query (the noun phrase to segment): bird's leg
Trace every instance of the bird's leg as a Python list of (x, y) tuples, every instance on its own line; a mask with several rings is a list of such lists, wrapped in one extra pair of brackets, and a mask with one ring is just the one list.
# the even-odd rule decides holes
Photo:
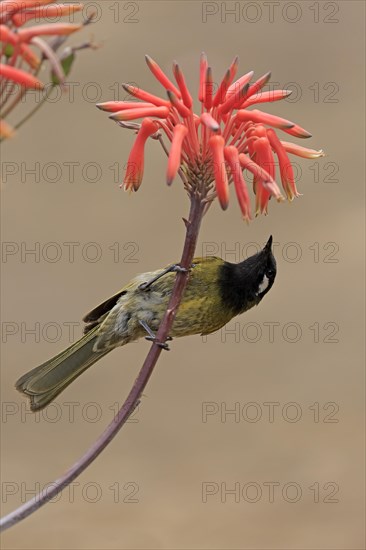
[(187, 272), (187, 269), (182, 267), (181, 266), (177, 264), (173, 264), (165, 269), (159, 274), (150, 280), (139, 285), (139, 290), (144, 290), (142, 291), (148, 290), (151, 285), (156, 281), (165, 275), (170, 272)]
[[(141, 325), (148, 334), (149, 335), (144, 338), (147, 340), (155, 342), (160, 347), (168, 351), (170, 349), (167, 343), (165, 342), (157, 342), (155, 333), (154, 333), (145, 321), (141, 320), (139, 320), (140, 325)], [(172, 340), (171, 336), (167, 336), (167, 340)]]

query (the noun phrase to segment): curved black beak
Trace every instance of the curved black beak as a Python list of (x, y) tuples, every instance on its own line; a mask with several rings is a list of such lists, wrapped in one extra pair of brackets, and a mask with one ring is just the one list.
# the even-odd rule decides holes
[(267, 252), (271, 252), (271, 248), (273, 240), (273, 239), (272, 235), (271, 235), (268, 240), (263, 250)]

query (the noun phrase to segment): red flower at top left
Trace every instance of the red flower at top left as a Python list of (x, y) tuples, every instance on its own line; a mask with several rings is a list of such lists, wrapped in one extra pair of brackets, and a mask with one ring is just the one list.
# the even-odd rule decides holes
[[(77, 49), (88, 47), (91, 44), (84, 44), (78, 48), (65, 48), (61, 53), (57, 52), (67, 39), (68, 35), (78, 31), (85, 25), (91, 22), (94, 14), (90, 15), (83, 23), (76, 24), (62, 21), (62, 19), (82, 10), (84, 5), (80, 3), (68, 4), (56, 3), (51, 0), (1, 0), (0, 6), (0, 138), (10, 137), (13, 133), (13, 129), (4, 119), (20, 101), (27, 89), (43, 89), (45, 84), (37, 77), (42, 65), (46, 60), (50, 63), (51, 71), (52, 85), (63, 85), (65, 78), (69, 72)], [(51, 20), (56, 22), (43, 22)]]

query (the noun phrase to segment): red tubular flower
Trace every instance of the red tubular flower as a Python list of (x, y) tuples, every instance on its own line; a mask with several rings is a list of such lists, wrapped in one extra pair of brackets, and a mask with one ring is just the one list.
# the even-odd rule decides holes
[(206, 112), (207, 113), (202, 113), (201, 117), (200, 117), (205, 126), (214, 132), (217, 132), (220, 128), (220, 126), (218, 122), (213, 118), (211, 114)]
[(40, 89), (44, 88), (42, 82), (32, 75), (25, 72), (14, 67), (8, 65), (0, 64), (0, 77), (5, 79), (9, 79), (17, 83), (26, 88)]
[(282, 145), (286, 152), (305, 158), (310, 159), (314, 159), (324, 157), (325, 153), (321, 150), (315, 150), (303, 147), (293, 143), (281, 141), (281, 145)]
[(183, 102), (186, 107), (190, 109), (192, 106), (193, 101), (186, 84), (184, 76), (176, 62), (174, 62), (173, 65), (173, 72), (179, 88)]
[(265, 124), (273, 126), (273, 127), (285, 130), (291, 128), (295, 127), (295, 124), (285, 119), (257, 110), (249, 111), (243, 110), (239, 110), (237, 114), (237, 119), (242, 122), (250, 121), (261, 124)]
[(188, 132), (187, 127), (181, 124), (179, 124), (174, 128), (171, 148), (168, 161), (167, 176), (167, 181), (168, 185), (171, 185), (179, 169), (181, 163), (181, 159), (182, 143)]
[(210, 110), (212, 106), (213, 92), (213, 80), (212, 71), (211, 67), (208, 67), (206, 72), (205, 89), (205, 95), (204, 106), (208, 111)]
[(29, 42), (34, 36), (47, 35), (68, 35), (77, 31), (81, 29), (82, 25), (67, 23), (56, 23), (54, 24), (50, 24), (34, 26), (19, 30), (18, 33), (19, 40), (22, 42)]
[(131, 102), (123, 101), (112, 101), (97, 104), (96, 105), (100, 110), (108, 112), (117, 112), (128, 109), (141, 108), (156, 107), (152, 103), (142, 102), (137, 103), (136, 101), (129, 101)]
[(253, 95), (246, 100), (242, 106), (242, 108), (246, 108), (252, 105), (260, 103), (272, 102), (281, 100), (287, 98), (293, 92), (290, 90), (272, 90), (274, 91), (262, 92), (259, 94)]
[(226, 97), (226, 100), (219, 105), (220, 114), (224, 115), (237, 108), (237, 105), (241, 103), (246, 96), (247, 92), (249, 88), (249, 83), (248, 81), (250, 77), (248, 75), (247, 81), (239, 87), (231, 92), (229, 87)]
[(14, 131), (12, 127), (8, 124), (7, 124), (5, 120), (1, 119), (0, 120), (0, 138), (8, 138), (13, 137), (14, 133)]
[(151, 118), (146, 118), (142, 123), (133, 147), (132, 146), (127, 165), (126, 174), (124, 180), (124, 186), (125, 190), (132, 190), (137, 191), (141, 184), (143, 176), (144, 166), (144, 150), (145, 144), (148, 138), (157, 131), (158, 128), (155, 122)]
[(246, 184), (244, 180), (243, 174), (241, 168), (238, 150), (233, 146), (229, 146), (224, 149), (224, 155), (225, 159), (229, 165), (233, 179), (238, 202), (244, 218), (247, 222), (251, 219), (250, 206), (250, 199)]
[(169, 99), (173, 107), (175, 107), (181, 117), (186, 118), (190, 116), (190, 112), (189, 108), (184, 105), (184, 103), (180, 102), (178, 98), (172, 91), (168, 90), (167, 93)]
[(79, 4), (54, 4), (46, 6), (37, 5), (32, 8), (16, 13), (12, 15), (12, 21), (14, 25), (18, 27), (24, 24), (28, 21), (35, 18), (39, 19), (44, 18), (60, 17), (70, 15), (81, 10), (83, 5)]
[(313, 135), (306, 130), (298, 125), (294, 125), (290, 128), (284, 129), (285, 132), (293, 136), (301, 138), (309, 138)]
[(209, 140), (209, 145), (212, 152), (212, 159), (217, 195), (221, 206), (223, 210), (227, 209), (229, 201), (229, 184), (225, 165), (224, 154), (224, 147), (225, 141), (222, 136), (211, 136)]
[[(270, 181), (273, 180), (275, 173), (275, 164), (271, 148), (268, 141), (265, 137), (260, 137), (253, 142), (253, 148), (255, 152), (255, 156), (256, 162), (263, 167), (264, 167), (270, 176)], [(271, 193), (266, 181), (260, 177), (255, 177), (253, 181), (253, 185), (256, 196), (256, 215), (263, 213), (267, 214), (268, 208), (268, 202), (271, 196)]]
[(295, 196), (299, 196), (295, 183), (293, 169), (291, 163), (287, 154), (283, 146), (275, 133), (272, 129), (268, 129), (267, 132), (268, 140), (271, 146), (276, 153), (279, 161), (281, 178), (282, 184), (288, 198), (291, 202)]
[(171, 91), (178, 97), (181, 98), (181, 93), (165, 74), (159, 66), (150, 56), (146, 55), (145, 58), (147, 64), (149, 68), (153, 74), (166, 90)]
[(110, 116), (111, 119), (117, 121), (125, 121), (134, 120), (139, 118), (150, 117), (166, 118), (169, 113), (169, 109), (166, 107), (155, 107), (155, 106), (144, 108), (145, 107), (140, 108), (137, 105), (136, 108), (122, 110)]
[(246, 155), (242, 153), (243, 154), (239, 154), (239, 160), (241, 165), (243, 169), (246, 169), (252, 173), (255, 179), (259, 179), (263, 181), (267, 185), (272, 184), (277, 187), (275, 191), (274, 189), (272, 193), (278, 200), (281, 194), (279, 189), (269, 173), (261, 166)]
[[(222, 208), (226, 210), (229, 200), (229, 184), (233, 183), (243, 216), (247, 221), (251, 218), (249, 194), (242, 173), (245, 168), (252, 173), (256, 196), (256, 211), (266, 213), (269, 199), (272, 195), (278, 202), (284, 199), (275, 180), (274, 151), (279, 159), (282, 184), (289, 201), (297, 194), (292, 169), (284, 171), (284, 166), (289, 164), (286, 152), (307, 158), (316, 158), (323, 155), (323, 151), (317, 151), (279, 140), (273, 128), (301, 138), (309, 137), (310, 133), (289, 120), (256, 109), (252, 110), (247, 108), (259, 103), (278, 101), (287, 97), (290, 92), (286, 90), (262, 91), (271, 76), (268, 72), (251, 84), (252, 71), (234, 81), (239, 60), (235, 58), (223, 77), (215, 94), (212, 89), (213, 77), (206, 55), (202, 54), (200, 58), (198, 99), (201, 103), (200, 116), (193, 112), (193, 101), (180, 67), (174, 62), (173, 69), (176, 85), (148, 55), (146, 59), (149, 69), (165, 90), (168, 100), (127, 84), (123, 85), (125, 90), (140, 101), (112, 102), (97, 104), (100, 109), (115, 113), (111, 118), (120, 121), (146, 116), (154, 118), (155, 129), (149, 121), (150, 135), (161, 140), (163, 133), (172, 145), (168, 152), (167, 183), (171, 184), (178, 171), (183, 179), (188, 193), (203, 192), (209, 202), (217, 196)], [(137, 190), (141, 182), (143, 161), (143, 147), (148, 136), (145, 130), (144, 120), (131, 153), (138, 173), (137, 184), (132, 183), (130, 176), (125, 181), (125, 187)], [(136, 128), (136, 124), (120, 122), (123, 127)], [(215, 183), (215, 191), (211, 190)], [(143, 139), (141, 132), (144, 128)]]
[(213, 106), (216, 107), (221, 103), (223, 97), (225, 97), (230, 83), (231, 81), (231, 73), (229, 69), (228, 69), (225, 74), (215, 95), (213, 99)]
[(251, 85), (250, 89), (248, 90), (247, 99), (253, 96), (253, 95), (257, 95), (260, 90), (265, 86), (270, 79), (271, 75), (271, 72), (268, 72), (261, 77)]
[[(249, 83), (251, 79), (254, 74), (254, 71), (250, 71), (241, 77), (228, 87), (227, 94), (227, 98), (241, 89)], [(225, 99), (223, 96), (221, 103), (223, 103)]]
[(165, 100), (154, 95), (139, 89), (139, 88), (126, 84), (122, 84), (125, 91), (131, 95), (145, 102), (149, 102), (157, 106), (163, 106), (170, 107), (169, 101)]
[(205, 99), (205, 92), (206, 90), (205, 81), (207, 70), (208, 65), (206, 53), (202, 52), (200, 59), (200, 78), (199, 87), (198, 98), (201, 103), (203, 103)]

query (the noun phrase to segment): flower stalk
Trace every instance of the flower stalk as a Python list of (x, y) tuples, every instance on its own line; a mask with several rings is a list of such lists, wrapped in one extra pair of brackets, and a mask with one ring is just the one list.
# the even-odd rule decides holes
[(90, 448), (85, 453), (66, 473), (54, 481), (48, 488), (44, 489), (30, 500), (0, 520), (0, 531), (3, 531), (17, 524), (38, 510), (57, 495), (74, 481), (101, 453), (114, 438), (139, 404), (141, 396), (149, 380), (162, 351), (157, 342), (165, 342), (168, 336), (187, 284), (189, 273), (197, 243), (201, 223), (206, 202), (204, 188), (196, 190), (190, 197), (190, 209), (188, 220), (185, 219), (186, 233), (180, 265), (188, 271), (179, 271), (176, 275), (175, 283), (168, 306), (159, 328), (156, 339), (152, 344), (141, 369), (124, 403), (113, 420)]

